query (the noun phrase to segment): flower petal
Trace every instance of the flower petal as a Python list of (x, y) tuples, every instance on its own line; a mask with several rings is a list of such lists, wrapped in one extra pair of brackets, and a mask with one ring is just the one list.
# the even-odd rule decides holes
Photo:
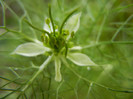
[(80, 53), (69, 53), (67, 57), (67, 58), (77, 65), (82, 66), (96, 66), (96, 65), (87, 55)]
[(27, 43), (19, 45), (12, 54), (16, 54), (24, 56), (31, 57), (39, 55), (45, 53), (45, 51), (50, 51), (50, 49), (46, 47), (45, 47), (41, 44), (35, 43), (29, 42), (31, 43)]
[(71, 50), (81, 50), (83, 48), (80, 46), (75, 46), (71, 48), (68, 49)]
[(69, 30), (69, 34), (70, 33), (74, 32), (75, 33), (78, 29), (80, 25), (80, 19), (81, 13), (82, 12), (78, 13), (69, 18), (65, 25), (63, 29), (68, 30)]
[(55, 80), (59, 82), (63, 79), (62, 78), (60, 71), (61, 66), (61, 62), (59, 58), (57, 57), (55, 57)]

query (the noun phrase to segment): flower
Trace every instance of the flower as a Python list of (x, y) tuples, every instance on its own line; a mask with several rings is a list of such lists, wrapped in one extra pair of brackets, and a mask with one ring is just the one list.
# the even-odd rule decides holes
[[(43, 31), (47, 31), (47, 35), (46, 33), (42, 33), (42, 37), (41, 35), (42, 41), (36, 40), (34, 41), (36, 42), (30, 42), (19, 45), (14, 51), (13, 53), (16, 54), (28, 57), (34, 57), (41, 54), (45, 55), (45, 53), (49, 53), (49, 55), (52, 55), (53, 53), (53, 57), (55, 62), (55, 80), (60, 82), (62, 80), (61, 71), (60, 72), (61, 66), (61, 58), (66, 58), (73, 62), (75, 64), (79, 66), (96, 66), (96, 64), (86, 55), (81, 53), (73, 52), (75, 50), (80, 50), (83, 48), (79, 46), (73, 46), (71, 40), (77, 31), (80, 25), (80, 19), (81, 13), (78, 13), (73, 15), (63, 24), (62, 23), (62, 27), (59, 31), (58, 26), (57, 26), (53, 23), (52, 18), (46, 18), (43, 29), (45, 30)], [(42, 67), (41, 65), (40, 67)], [(44, 69), (44, 66), (43, 67)]]

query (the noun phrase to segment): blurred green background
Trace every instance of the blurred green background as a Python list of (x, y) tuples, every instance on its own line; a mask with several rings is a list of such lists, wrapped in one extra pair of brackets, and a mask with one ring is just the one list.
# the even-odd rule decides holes
[[(28, 41), (27, 39), (23, 38), (21, 34), (15, 32), (11, 32), (4, 33), (7, 31), (1, 27), (4, 26), (13, 31), (20, 31), (31, 38), (35, 38), (34, 32), (36, 34), (38, 39), (41, 40), (41, 33), (37, 31), (32, 29), (29, 25), (24, 22), (23, 19), (25, 16), (35, 26), (41, 29), (43, 28), (45, 18), (48, 17), (48, 4), (51, 4), (52, 8), (52, 13), (54, 20), (54, 22), (60, 26), (63, 20), (69, 12), (78, 7), (82, 14), (81, 18), (80, 27), (73, 40), (75, 45), (79, 45), (85, 47), (81, 52), (87, 54), (95, 63), (99, 65), (98, 67), (89, 67), (91, 68), (77, 66), (69, 62), (72, 69), (82, 76), (81, 78), (78, 77), (71, 71), (62, 64), (61, 72), (63, 77), (63, 81), (59, 83), (54, 80), (54, 63), (49, 64), (49, 66), (45, 69), (43, 73), (39, 75), (31, 86), (26, 92), (27, 99), (133, 99), (133, 39), (133, 1), (131, 0), (0, 0), (1, 4), (0, 5), (0, 54), (0, 99), (16, 99), (19, 94), (18, 88), (24, 84), (32, 77), (36, 70), (36, 69), (32, 67), (32, 63), (39, 66), (43, 63), (46, 58), (46, 56), (41, 55), (36, 57), (30, 58), (25, 57), (17, 55), (11, 55), (11, 53), (18, 45)], [(26, 97), (21, 97), (22, 99), (26, 99)], [(5, 10), (5, 18), (3, 12)], [(4, 17), (6, 21), (4, 25)], [(85, 77), (88, 81), (84, 80)]]

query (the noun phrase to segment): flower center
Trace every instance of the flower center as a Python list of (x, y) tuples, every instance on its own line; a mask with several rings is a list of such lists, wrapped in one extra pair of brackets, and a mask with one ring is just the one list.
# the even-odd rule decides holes
[(67, 37), (69, 33), (67, 30), (62, 30), (62, 33), (56, 32), (55, 31), (55, 35), (52, 31), (49, 36), (45, 34), (42, 34), (41, 39), (42, 37), (42, 41), (44, 45), (45, 46), (46, 46), (52, 49), (55, 54), (57, 54), (61, 52), (63, 52), (68, 53), (66, 52), (68, 48), (68, 44)]

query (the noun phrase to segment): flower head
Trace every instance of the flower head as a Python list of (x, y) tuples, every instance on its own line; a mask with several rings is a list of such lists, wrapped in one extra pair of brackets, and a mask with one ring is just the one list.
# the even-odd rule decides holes
[(30, 42), (22, 44), (17, 47), (13, 53), (16, 54), (28, 57), (34, 57), (41, 54), (45, 55), (46, 52), (51, 54), (48, 55), (54, 55), (55, 67), (55, 79), (56, 81), (60, 81), (62, 80), (61, 73), (60, 68), (61, 70), (61, 58), (66, 58), (73, 62), (75, 64), (79, 66), (95, 66), (96, 64), (92, 61), (91, 60), (87, 55), (80, 53), (75, 53), (71, 51), (74, 50), (80, 50), (83, 48), (79, 46), (74, 46), (71, 44), (71, 40), (74, 36), (78, 29), (80, 25), (80, 20), (81, 12), (76, 14), (74, 14), (72, 13), (76, 11), (74, 11), (68, 15), (62, 24), (60, 29), (58, 29), (58, 26), (54, 24), (51, 14), (51, 11), (49, 11), (50, 18), (46, 18), (45, 21), (44, 26), (43, 28), (45, 32), (42, 33), (41, 38), (42, 39), (41, 41), (37, 40), (34, 41), (36, 42)]

